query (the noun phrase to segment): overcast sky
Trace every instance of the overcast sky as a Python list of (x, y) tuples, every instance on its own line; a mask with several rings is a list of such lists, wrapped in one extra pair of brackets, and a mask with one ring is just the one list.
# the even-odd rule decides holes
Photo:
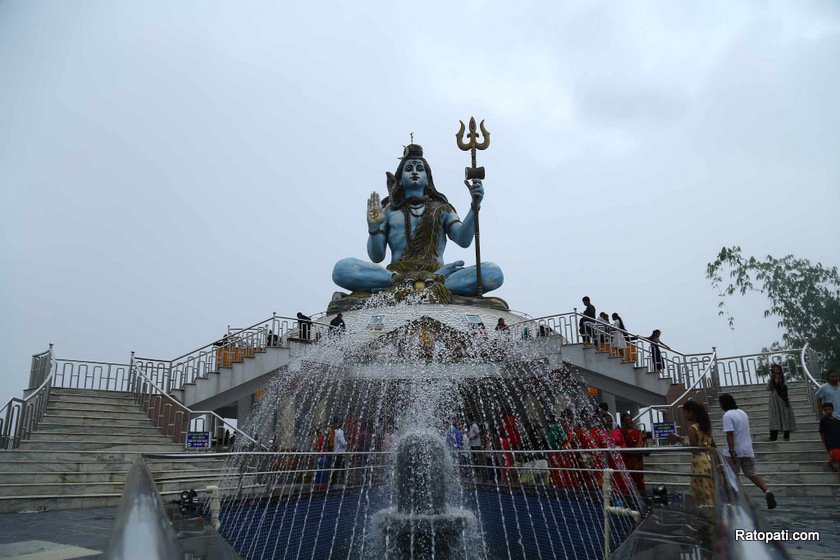
[[(762, 297), (732, 300), (735, 331), (717, 313), (717, 296), (705, 278), (705, 267), (723, 245), (740, 244), (747, 255), (795, 255), (832, 265), (840, 264), (840, 63), (840, 4), (825, 2), (432, 2), (401, 8), (398, 2), (50, 2), (0, 1), (0, 381), (0, 401), (20, 392), (28, 380), (30, 356), (54, 342), (57, 357), (126, 362), (132, 349), (148, 357), (173, 358), (217, 338), (229, 324), (243, 326), (272, 315), (321, 312), (337, 287), (331, 283), (332, 265), (343, 256), (366, 258), (365, 199), (374, 188), (385, 195), (385, 171), (393, 171), (411, 131), (424, 147), (438, 187), (464, 216), (470, 200), (461, 178), (470, 158), (453, 143), (459, 119), (483, 118), (492, 134), (491, 148), (477, 157), (487, 172), (481, 218), (482, 257), (503, 267), (506, 284), (494, 294), (533, 316), (569, 311), (588, 294), (599, 310), (621, 313), (629, 330), (646, 334), (659, 327), (663, 341), (685, 352), (753, 353), (779, 337), (774, 321), (762, 318)], [(474, 263), (474, 251), (449, 244), (445, 257)]]

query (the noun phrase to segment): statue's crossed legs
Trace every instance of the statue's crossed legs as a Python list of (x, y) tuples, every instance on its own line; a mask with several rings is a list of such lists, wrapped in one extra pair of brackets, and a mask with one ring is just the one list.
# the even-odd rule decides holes
[[(386, 290), (392, 287), (392, 278), (394, 273), (377, 264), (354, 258), (346, 258), (337, 262), (333, 271), (332, 278), (335, 283), (343, 288), (353, 291), (367, 291), (374, 292)], [(445, 276), (445, 287), (453, 294), (464, 296), (477, 296), (476, 266), (463, 267), (462, 260), (442, 266), (439, 272)], [(481, 262), (481, 281), (483, 293), (489, 292), (498, 288), (503, 284), (504, 276), (500, 267), (493, 262)]]

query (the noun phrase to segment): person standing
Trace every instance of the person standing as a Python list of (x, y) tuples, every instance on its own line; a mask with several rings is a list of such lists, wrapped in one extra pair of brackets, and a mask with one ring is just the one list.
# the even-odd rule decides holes
[(768, 441), (776, 441), (778, 436), (779, 431), (783, 431), (783, 437), (785, 441), (789, 441), (791, 431), (795, 431), (796, 427), (795, 415), (789, 401), (788, 387), (785, 382), (782, 367), (778, 364), (773, 364), (770, 369), (770, 379), (768, 384), (769, 398), (769, 425), (770, 435)]
[(507, 438), (509, 438), (512, 449), (517, 450), (521, 449), (521, 438), (516, 415), (509, 409), (507, 409), (503, 418), (503, 425)]
[(596, 308), (592, 305), (589, 296), (582, 297), (582, 302), (585, 306), (583, 316), (579, 322), (579, 329), (584, 345), (592, 345), (592, 326), (596, 320)]
[(301, 311), (296, 314), (298, 320), (299, 338), (302, 340), (309, 340), (311, 327), (312, 322), (311, 317), (304, 315)]
[(344, 431), (338, 417), (334, 417), (332, 424), (332, 450), (334, 454), (333, 458), (331, 482), (338, 489), (345, 487), (343, 483), (344, 454), (347, 448), (347, 443)]
[[(621, 415), (621, 432), (627, 448), (640, 448), (642, 449), (646, 447), (646, 439), (644, 433), (636, 427), (632, 417), (628, 412)], [(628, 470), (635, 471), (643, 471), (644, 467), (643, 452), (634, 453), (624, 453), (624, 462)], [(643, 472), (630, 473), (631, 478), (635, 484), (640, 494), (645, 495), (645, 481)]]
[(497, 448), (502, 452), (499, 458), (501, 468), (501, 480), (509, 484), (512, 482), (511, 471), (510, 467), (514, 467), (514, 458), (513, 453), (510, 453), (513, 446), (512, 441), (508, 434), (507, 434), (504, 426), (500, 426), (499, 431)]
[(832, 403), (826, 402), (821, 406), (822, 417), (820, 421), (819, 429), (820, 435), (829, 456), (829, 466), (832, 470), (837, 471), (840, 464), (840, 421), (834, 415), (834, 407)]
[(346, 329), (345, 323), (343, 319), (343, 313), (338, 313), (330, 322), (330, 332), (337, 334), (343, 334)]
[(769, 490), (761, 477), (756, 474), (754, 455), (750, 433), (750, 427), (748, 415), (742, 410), (738, 408), (736, 401), (730, 394), (721, 394), (719, 398), (720, 407), (724, 410), (723, 421), (723, 429), (726, 435), (727, 445), (722, 454), (730, 460), (736, 475), (741, 471), (763, 492), (769, 509), (773, 509), (777, 506), (774, 494)]
[[(467, 436), (468, 444), (470, 451), (470, 459), (475, 467), (477, 464), (478, 466), (482, 450), (480, 429), (477, 423), (471, 415), (468, 419), (469, 428), (468, 426)], [(481, 476), (476, 476), (477, 479), (481, 479)]]
[(660, 341), (661, 332), (659, 329), (655, 329), (649, 337), (652, 364), (654, 372), (661, 372), (664, 368), (664, 363), (661, 352), (661, 347), (669, 348)]
[[(623, 495), (629, 495), (630, 479), (625, 471), (626, 467), (624, 459), (620, 453), (609, 453), (607, 463), (609, 468), (615, 471), (612, 478), (612, 484), (614, 489)], [(607, 413), (602, 415), (606, 437), (606, 441), (610, 441), (615, 448), (626, 448), (626, 444), (620, 429), (615, 427), (613, 416)], [(603, 447), (609, 447), (608, 444)]]
[(505, 322), (504, 318), (499, 318), (496, 326), (495, 329), (497, 331), (509, 332), (509, 328), (507, 324)]
[(612, 315), (613, 325), (612, 334), (612, 355), (621, 357), (622, 359), (626, 359), (626, 354), (625, 350), (626, 346), (626, 340), (624, 332), (626, 330), (622, 319), (619, 314), (614, 312)]
[(463, 435), (460, 429), (452, 422), (446, 436), (446, 442), (450, 449), (459, 451), (463, 449)]
[(610, 351), (611, 340), (610, 333), (611, 332), (610, 319), (609, 315), (605, 312), (598, 313), (599, 314), (597, 323), (592, 327), (597, 331), (598, 345), (598, 349), (603, 352), (609, 353)]
[(835, 370), (830, 370), (827, 375), (828, 383), (821, 386), (817, 393), (817, 402), (818, 410), (822, 410), (822, 404), (829, 402), (833, 405), (834, 410), (833, 414), (835, 418), (840, 419), (840, 374)]
[[(712, 478), (712, 463), (709, 451), (692, 452), (692, 475), (700, 475), (691, 477), (690, 490), (696, 506), (711, 506), (714, 501), (714, 482)], [(707, 411), (703, 405), (694, 401), (687, 401), (683, 407), (683, 414), (686, 421), (689, 425), (688, 432), (688, 438), (689, 446), (694, 447), (714, 448), (715, 444), (712, 434), (711, 420)]]

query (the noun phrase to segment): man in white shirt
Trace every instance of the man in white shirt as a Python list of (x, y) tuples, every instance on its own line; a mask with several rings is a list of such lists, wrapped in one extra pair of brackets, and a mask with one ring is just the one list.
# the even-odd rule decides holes
[[(471, 453), (470, 458), (473, 464), (478, 466), (481, 455), (482, 447), (481, 442), (480, 429), (473, 417), (468, 417), (469, 428), (467, 433), (468, 443)], [(476, 478), (481, 479), (481, 476), (476, 476)], [(476, 473), (479, 475), (484, 473)]]
[[(342, 453), (346, 452), (347, 444), (343, 428), (338, 417), (334, 417), (332, 422), (333, 428), (333, 446), (332, 451), (335, 453)], [(336, 488), (339, 489), (344, 487), (343, 480), (344, 455), (333, 455), (333, 469), (331, 479)]]
[(769, 491), (765, 483), (756, 473), (748, 416), (743, 410), (739, 409), (734, 398), (729, 394), (721, 394), (719, 398), (720, 407), (724, 410), (723, 421), (723, 429), (726, 435), (727, 447), (723, 450), (723, 455), (729, 458), (736, 475), (741, 471), (763, 492), (769, 509), (773, 509), (777, 506), (774, 494)]

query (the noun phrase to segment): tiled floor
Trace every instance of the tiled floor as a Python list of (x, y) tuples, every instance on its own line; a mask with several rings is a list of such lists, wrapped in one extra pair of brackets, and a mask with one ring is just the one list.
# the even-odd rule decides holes
[[(116, 508), (93, 508), (87, 509), (50, 511), (34, 513), (12, 513), (0, 514), (0, 550), (9, 550), (5, 545), (27, 541), (43, 541), (63, 545), (67, 545), (100, 551), (104, 550), (116, 513)], [(0, 558), (10, 558), (0, 553)], [(87, 556), (87, 558), (94, 558), (97, 556)]]
[[(98, 554), (92, 555), (88, 552), (38, 544), (25, 541), (44, 541), (48, 543), (99, 551), (104, 550), (116, 512), (116, 508), (95, 508), (91, 509), (50, 511), (37, 513), (22, 513), (0, 514), (0, 559), (13, 558), (42, 559), (97, 558)], [(788, 542), (785, 546), (794, 560), (810, 560), (820, 558), (836, 558), (840, 549), (840, 501), (834, 498), (817, 499), (811, 498), (780, 498), (778, 508), (771, 511), (764, 510), (770, 530), (809, 531), (819, 531), (821, 539), (817, 542)], [(41, 555), (21, 555), (27, 552), (36, 552), (42, 550)], [(11, 543), (22, 543), (16, 549), (11, 547)]]

